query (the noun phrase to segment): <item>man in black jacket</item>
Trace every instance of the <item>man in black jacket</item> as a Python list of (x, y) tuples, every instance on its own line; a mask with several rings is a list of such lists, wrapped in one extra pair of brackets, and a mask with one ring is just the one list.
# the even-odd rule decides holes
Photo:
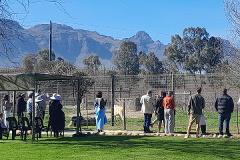
[(223, 95), (217, 98), (215, 103), (215, 107), (219, 114), (218, 118), (219, 120), (219, 137), (223, 136), (223, 123), (225, 120), (226, 134), (228, 136), (232, 136), (229, 129), (229, 125), (231, 117), (231, 113), (233, 112), (234, 106), (233, 100), (232, 97), (227, 94), (227, 89), (224, 89), (223, 91)]

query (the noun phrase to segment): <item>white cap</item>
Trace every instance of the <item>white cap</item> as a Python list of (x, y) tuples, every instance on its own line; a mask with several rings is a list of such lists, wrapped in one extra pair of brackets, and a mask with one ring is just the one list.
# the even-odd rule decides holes
[(55, 93), (49, 98), (52, 100), (57, 100), (61, 101), (62, 99), (60, 95), (56, 93)]

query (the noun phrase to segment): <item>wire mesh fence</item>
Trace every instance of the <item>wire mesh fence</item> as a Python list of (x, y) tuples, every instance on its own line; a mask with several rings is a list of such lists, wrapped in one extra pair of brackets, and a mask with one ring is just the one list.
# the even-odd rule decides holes
[[(221, 75), (206, 74), (204, 75), (172, 74), (163, 74), (161, 75), (143, 75), (131, 76), (127, 75), (121, 76), (102, 76), (92, 77), (95, 81), (94, 85), (90, 88), (89, 93), (85, 95), (83, 103), (83, 116), (94, 117), (94, 111), (93, 102), (97, 91), (102, 91), (105, 98), (108, 100), (107, 111), (106, 111), (109, 122), (106, 126), (106, 129), (117, 130), (127, 129), (128, 130), (143, 130), (143, 115), (140, 110), (141, 108), (140, 99), (142, 95), (146, 94), (147, 90), (151, 89), (156, 97), (160, 91), (174, 91), (175, 95), (174, 97), (177, 105), (176, 110), (175, 130), (178, 132), (185, 132), (188, 124), (187, 106), (190, 96), (196, 92), (196, 88), (201, 86), (203, 89), (202, 94), (206, 102), (206, 107), (204, 110), (205, 117), (207, 118), (207, 124), (208, 132), (218, 132), (218, 115), (214, 107), (216, 97), (222, 94), (222, 88), (229, 88), (229, 94), (233, 97), (235, 104), (235, 109), (231, 121), (231, 129), (233, 133), (238, 133), (238, 111), (239, 107), (236, 103), (239, 97), (239, 89), (231, 85), (227, 79), (228, 77)], [(124, 117), (124, 113), (123, 106), (125, 106), (126, 111)], [(112, 112), (114, 106), (114, 118)], [(94, 129), (94, 127), (88, 127), (88, 129)], [(153, 130), (157, 130), (157, 127), (153, 127)], [(111, 121), (113, 117), (115, 122)], [(154, 114), (152, 119), (155, 119)]]
[[(175, 131), (180, 132), (185, 132), (188, 124), (187, 105), (190, 96), (196, 92), (196, 88), (201, 86), (203, 89), (202, 94), (206, 102), (206, 108), (204, 109), (204, 113), (207, 119), (207, 132), (218, 132), (218, 115), (214, 108), (214, 104), (217, 96), (221, 95), (223, 87), (229, 89), (229, 95), (232, 96), (235, 103), (234, 113), (232, 114), (231, 125), (231, 131), (234, 133), (238, 133), (238, 113), (239, 107), (236, 103), (239, 97), (239, 89), (229, 81), (229, 77), (225, 75), (208, 74), (200, 75), (178, 74), (163, 74), (159, 75), (137, 75), (131, 76), (127, 75), (107, 76), (95, 76), (89, 77), (95, 82), (89, 89), (88, 93), (85, 94), (81, 104), (81, 110), (83, 130), (95, 130), (95, 119), (94, 101), (96, 93), (99, 91), (103, 91), (103, 97), (107, 100), (106, 113), (108, 120), (108, 122), (104, 129), (115, 130), (136, 130), (138, 131), (143, 130), (143, 113), (141, 113), (140, 97), (145, 94), (150, 88), (153, 92), (155, 97), (156, 98), (160, 91), (174, 91), (175, 95), (174, 96), (176, 104), (176, 110)], [(44, 92), (49, 94), (58, 93), (62, 96), (62, 102), (64, 109), (66, 120), (66, 128), (73, 128), (72, 118), (76, 115), (76, 88), (75, 84), (68, 81), (53, 81), (49, 82), (45, 82), (38, 84), (39, 88)], [(9, 92), (0, 92), (0, 99), (6, 94), (13, 95)], [(153, 125), (153, 130), (157, 131), (157, 127)], [(156, 118), (154, 114), (152, 120)]]

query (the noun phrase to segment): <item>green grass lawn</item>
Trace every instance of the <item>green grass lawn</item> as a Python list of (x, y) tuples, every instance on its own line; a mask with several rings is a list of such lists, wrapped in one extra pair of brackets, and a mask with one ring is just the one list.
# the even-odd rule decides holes
[(213, 160), (234, 159), (240, 159), (240, 146), (239, 148), (240, 141), (236, 139), (187, 139), (187, 140), (180, 137), (152, 137), (106, 136), (88, 136), (90, 137), (73, 138), (69, 137), (57, 139), (53, 138), (45, 138), (33, 143), (30, 140), (25, 142), (18, 140), (0, 140), (0, 150), (1, 160), (29, 160), (40, 159), (45, 160), (64, 159), (68, 160), (69, 159), (99, 160), (128, 159), (139, 159), (137, 160), (153, 159), (188, 160), (202, 160), (209, 159)]
[[(176, 111), (175, 124), (176, 122), (175, 128), (175, 132), (186, 132), (189, 118), (186, 112), (187, 111), (180, 110), (180, 109)], [(217, 112), (211, 111), (213, 112), (207, 111), (204, 112), (205, 116), (207, 119), (207, 132), (210, 133), (218, 133), (218, 116)], [(126, 122), (127, 130), (143, 131), (143, 113), (142, 115), (141, 113), (142, 117), (134, 118), (130, 117), (130, 115), (126, 114)], [(111, 117), (108, 117), (108, 122), (105, 127), (105, 129), (110, 130), (122, 130), (123, 128), (123, 123), (119, 116), (116, 120), (114, 126), (111, 125)], [(73, 109), (67, 106), (64, 110), (66, 119), (66, 130), (70, 129), (71, 130), (76, 128), (74, 127), (68, 127), (69, 122), (70, 123), (73, 111)], [(231, 119), (230, 126), (230, 131), (234, 134), (238, 133), (237, 132), (237, 116), (236, 112), (234, 112)], [(91, 131), (96, 130), (96, 126), (82, 126), (83, 130), (86, 130)], [(48, 114), (46, 114), (46, 116), (44, 120), (45, 125), (47, 125), (48, 121)], [(151, 129), (155, 132), (157, 132), (157, 122), (156, 125)], [(195, 131), (195, 126), (193, 126), (192, 131)], [(84, 118), (88, 118), (87, 117), (84, 113), (83, 116)], [(152, 120), (156, 119), (155, 118), (154, 113), (153, 116)], [(109, 109), (108, 112), (110, 112)], [(90, 115), (93, 116), (95, 115)]]
[[(175, 132), (186, 132), (189, 118), (187, 114), (185, 112), (181, 111), (177, 111), (175, 119), (175, 124), (176, 122), (175, 128)], [(205, 115), (207, 119), (207, 132), (210, 133), (218, 133), (218, 114), (215, 112), (205, 112)], [(127, 130), (131, 130), (142, 131), (143, 129), (143, 117), (141, 118), (134, 118), (128, 117), (127, 116), (126, 121)], [(123, 128), (123, 124), (120, 118), (117, 118), (114, 126), (111, 125), (111, 119), (109, 119), (109, 121), (105, 127), (105, 129), (110, 130), (122, 130)], [(235, 134), (237, 133), (237, 117), (235, 111), (232, 115), (231, 121), (230, 124), (230, 131)], [(95, 130), (95, 126), (83, 126), (83, 129), (86, 130)], [(153, 131), (157, 132), (157, 122), (152, 129)], [(192, 130), (193, 131), (195, 131), (195, 125), (194, 123)], [(152, 120), (154, 120), (156, 118), (153, 116)]]

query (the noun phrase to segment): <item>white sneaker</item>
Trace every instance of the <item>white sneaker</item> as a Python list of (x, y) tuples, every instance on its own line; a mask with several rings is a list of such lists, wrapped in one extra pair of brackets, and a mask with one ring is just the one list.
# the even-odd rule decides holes
[(222, 138), (224, 136), (220, 134), (219, 133), (218, 138)]
[(186, 139), (191, 137), (189, 136), (191, 135), (186, 134), (184, 138), (186, 138)]

